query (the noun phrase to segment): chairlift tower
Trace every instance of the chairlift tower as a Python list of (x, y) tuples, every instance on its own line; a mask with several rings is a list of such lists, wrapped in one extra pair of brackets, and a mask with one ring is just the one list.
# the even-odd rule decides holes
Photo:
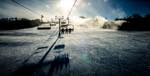
[(55, 19), (58, 20), (59, 24), (59, 31), (58, 38), (60, 38), (61, 34), (61, 20), (64, 19), (64, 16), (55, 16)]
[(42, 14), (41, 16), (41, 22), (43, 22), (43, 20), (44, 16)]
[(69, 16), (68, 18), (67, 16), (68, 25), (69, 27), (70, 21)]

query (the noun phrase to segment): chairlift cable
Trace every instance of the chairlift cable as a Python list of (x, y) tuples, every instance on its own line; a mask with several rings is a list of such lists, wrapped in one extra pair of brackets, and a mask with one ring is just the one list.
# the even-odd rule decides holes
[(13, 2), (21, 6), (31, 12), (38, 15), (42, 15), (38, 13), (39, 12), (34, 11), (31, 9), (18, 2), (15, 0), (10, 0)]
[(73, 5), (68, 14), (67, 18), (69, 18), (70, 14), (71, 16), (72, 11), (75, 6), (75, 4), (76, 4), (78, 0), (75, 0), (74, 4)]

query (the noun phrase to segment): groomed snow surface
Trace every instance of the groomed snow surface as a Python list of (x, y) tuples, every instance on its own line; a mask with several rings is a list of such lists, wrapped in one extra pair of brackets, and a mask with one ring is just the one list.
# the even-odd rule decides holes
[(57, 26), (53, 26), (50, 30), (37, 30), (37, 28), (24, 29), (20, 30), (2, 31), (0, 33), (0, 76), (150, 76), (150, 32), (144, 31), (146, 32), (127, 32), (111, 30), (104, 30), (97, 28), (75, 28), (75, 30), (70, 34), (65, 34), (61, 35), (61, 39), (60, 37), (52, 49), (51, 47), (57, 38), (58, 32), (58, 28)]

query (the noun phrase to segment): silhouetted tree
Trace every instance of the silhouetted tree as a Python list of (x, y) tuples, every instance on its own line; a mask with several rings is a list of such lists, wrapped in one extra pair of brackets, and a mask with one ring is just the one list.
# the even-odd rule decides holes
[(122, 18), (122, 19), (128, 21), (124, 23), (123, 22), (122, 26), (119, 27), (119, 30), (128, 30), (132, 31), (133, 30), (137, 31), (150, 30), (150, 24), (149, 26), (150, 22), (150, 14), (148, 14), (143, 17), (141, 15), (137, 14), (133, 14), (133, 15), (128, 17), (125, 19)]
[(14, 17), (16, 18), (1, 18), (0, 21), (0, 30), (6, 30), (19, 29), (27, 28), (34, 27), (40, 25), (40, 20), (38, 19), (34, 20), (30, 20), (25, 18), (20, 18)]

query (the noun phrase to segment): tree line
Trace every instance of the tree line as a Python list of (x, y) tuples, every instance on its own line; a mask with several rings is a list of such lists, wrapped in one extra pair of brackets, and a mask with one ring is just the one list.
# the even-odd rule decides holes
[(0, 30), (9, 30), (20, 29), (29, 28), (37, 26), (39, 26), (41, 23), (39, 19), (31, 20), (24, 18), (19, 18), (15, 17), (17, 18), (1, 18), (0, 21)]
[(120, 26), (119, 25), (118, 30), (122, 30), (135, 31), (150, 31), (150, 14), (145, 14), (147, 15), (142, 16), (138, 14), (133, 14), (133, 15), (128, 17), (122, 18), (117, 18), (114, 20), (118, 21), (119, 20), (123, 20), (127, 21), (125, 22)]

